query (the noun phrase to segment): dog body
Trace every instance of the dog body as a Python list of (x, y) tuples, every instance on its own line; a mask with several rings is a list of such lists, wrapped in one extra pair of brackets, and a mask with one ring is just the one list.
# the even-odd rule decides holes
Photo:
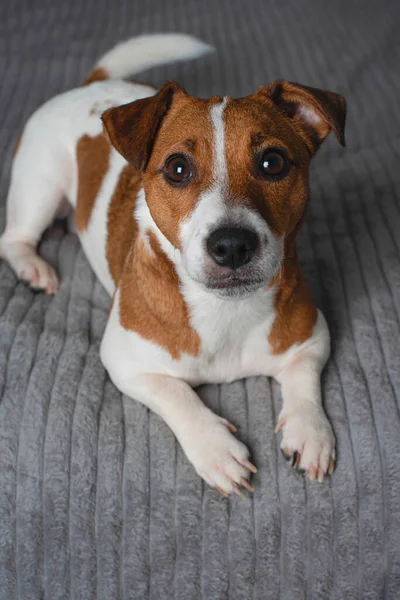
[(313, 479), (333, 470), (336, 443), (321, 404), (320, 375), (329, 354), (329, 334), (323, 315), (314, 307), (297, 263), (294, 240), (308, 200), (308, 167), (312, 155), (332, 128), (343, 142), (344, 112), (343, 99), (334, 94), (279, 81), (249, 97), (237, 100), (215, 97), (205, 101), (190, 97), (178, 84), (167, 84), (158, 92), (150, 86), (115, 80), (151, 65), (205, 54), (209, 47), (187, 36), (145, 36), (123, 43), (104, 57), (88, 79), (87, 85), (52, 99), (34, 114), (26, 126), (15, 156), (7, 209), (7, 228), (0, 241), (0, 252), (21, 279), (52, 294), (57, 290), (56, 274), (35, 252), (43, 231), (64, 208), (63, 197), (74, 210), (76, 226), (84, 251), (100, 281), (114, 299), (101, 348), (101, 358), (116, 386), (127, 395), (146, 404), (168, 422), (200, 476), (223, 493), (239, 492), (242, 485), (250, 489), (248, 471), (254, 471), (247, 448), (232, 435), (236, 427), (206, 408), (192, 388), (204, 382), (228, 382), (251, 375), (272, 375), (282, 386), (283, 406), (276, 429), (283, 429), (282, 449)]

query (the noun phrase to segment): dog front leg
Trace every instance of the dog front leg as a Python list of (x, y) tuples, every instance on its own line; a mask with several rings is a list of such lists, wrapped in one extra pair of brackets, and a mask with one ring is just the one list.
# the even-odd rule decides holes
[(236, 430), (234, 426), (208, 409), (189, 385), (181, 380), (158, 374), (142, 374), (129, 379), (117, 378), (111, 373), (114, 382), (121, 391), (130, 397), (141, 402), (163, 418), (175, 435), (187, 457), (201, 477), (211, 486), (216, 487), (224, 496), (232, 492), (239, 494), (242, 486), (253, 491), (248, 481), (251, 472), (256, 472), (256, 469), (249, 460), (249, 452), (245, 445), (239, 441), (232, 435)]
[(320, 315), (317, 330), (312, 339), (295, 353), (285, 366), (275, 378), (281, 385), (283, 404), (279, 417), (276, 432), (282, 429), (283, 434), (281, 448), (285, 456), (292, 461), (293, 466), (305, 472), (311, 480), (317, 479), (322, 482), (326, 473), (333, 474), (335, 459), (335, 438), (330, 424), (322, 407), (320, 375), (329, 354), (329, 333), (322, 315)]

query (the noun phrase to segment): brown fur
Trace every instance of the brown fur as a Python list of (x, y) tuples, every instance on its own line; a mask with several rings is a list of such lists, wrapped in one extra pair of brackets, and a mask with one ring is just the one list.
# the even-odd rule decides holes
[[(157, 225), (168, 240), (177, 248), (181, 249), (181, 242), (179, 232), (182, 223), (193, 211), (201, 193), (207, 190), (212, 183), (213, 169), (212, 127), (209, 117), (210, 102), (184, 96), (178, 96), (174, 101), (160, 128), (158, 136), (147, 168), (143, 175), (143, 179), (148, 205), (153, 218)], [(173, 153), (181, 153), (192, 159), (194, 164), (193, 175), (188, 185), (182, 187), (172, 186), (165, 179), (162, 169), (166, 159)], [(191, 140), (188, 147), (187, 140)]]
[(120, 322), (124, 328), (134, 331), (144, 338), (166, 349), (174, 359), (179, 360), (183, 352), (197, 357), (200, 351), (200, 338), (190, 325), (188, 309), (180, 292), (178, 279), (174, 266), (162, 250), (153, 232), (148, 232), (148, 241), (152, 249), (150, 251), (146, 243), (141, 237), (137, 238), (132, 251), (127, 260), (120, 283)]
[(87, 76), (82, 85), (89, 85), (94, 82), (101, 81), (108, 79), (109, 79), (109, 75), (107, 71), (102, 67), (97, 67)]
[[(272, 101), (256, 95), (252, 97), (234, 101), (230, 100), (225, 110), (226, 152), (230, 198), (233, 203), (239, 201), (251, 206), (261, 214), (275, 233), (284, 237), (285, 254), (283, 264), (279, 273), (272, 283), (277, 288), (274, 302), (276, 317), (268, 339), (274, 353), (283, 353), (295, 343), (302, 343), (311, 336), (317, 317), (317, 312), (311, 298), (297, 261), (294, 240), (308, 202), (309, 190), (308, 177), (311, 154), (303, 140), (304, 131), (298, 132), (284, 119)], [(257, 152), (268, 147), (277, 146), (285, 149), (294, 164), (285, 178), (274, 182), (264, 180), (257, 172), (257, 163), (253, 160)], [(259, 131), (266, 131), (266, 135), (259, 135)]]
[(142, 183), (140, 174), (130, 165), (126, 165), (123, 169), (109, 206), (108, 212), (107, 231), (106, 254), (108, 264), (113, 281), (117, 285), (120, 279), (126, 259), (137, 235), (138, 227), (134, 215), (136, 199)]
[[(109, 219), (109, 239), (107, 245), (107, 255), (111, 273), (115, 282), (120, 279), (120, 319), (122, 326), (167, 349), (174, 359), (179, 359), (183, 352), (197, 356), (200, 350), (200, 336), (191, 328), (187, 306), (180, 292), (178, 278), (173, 265), (160, 247), (153, 233), (147, 233), (151, 251), (141, 237), (136, 238), (120, 278), (120, 274), (127, 248), (137, 235), (137, 225), (129, 221), (129, 215), (140, 187), (138, 172), (134, 167), (145, 170), (143, 177), (147, 183), (146, 194), (150, 211), (157, 225), (175, 247), (180, 248), (179, 231), (180, 223), (193, 208), (201, 191), (210, 185), (212, 173), (212, 157), (211, 138), (211, 126), (205, 101), (189, 99), (176, 85), (166, 86), (157, 97), (145, 99), (117, 109), (111, 109), (103, 115), (104, 124), (113, 143), (131, 165), (125, 169), (125, 177), (121, 178), (110, 208)], [(196, 144), (188, 144), (196, 155), (196, 162), (205, 166), (201, 173), (195, 173), (193, 184), (185, 188), (173, 188), (165, 180), (162, 170), (165, 161), (172, 153), (181, 152), (187, 154), (188, 148), (186, 144), (173, 145), (172, 140), (180, 137), (183, 129), (191, 140), (196, 139)], [(123, 220), (126, 224), (116, 232)], [(174, 95), (174, 104), (170, 106)]]
[(79, 231), (84, 231), (88, 226), (94, 205), (104, 177), (108, 170), (109, 166), (110, 152), (111, 148), (108, 139), (102, 134), (92, 138), (85, 134), (78, 142), (76, 154), (78, 169), (78, 186), (76, 216), (76, 224)]
[[(286, 81), (275, 81), (265, 88), (260, 88), (259, 93), (266, 92), (283, 113), (290, 116), (299, 129), (304, 128), (312, 151), (316, 151), (321, 143), (332, 130), (341, 145), (345, 146), (345, 139), (346, 101), (344, 97), (335, 93)], [(300, 107), (311, 109), (320, 117), (319, 121), (312, 124), (306, 124), (299, 110)]]
[[(229, 196), (228, 201), (241, 203), (250, 206), (260, 213), (274, 232), (280, 236), (288, 236), (302, 217), (308, 200), (309, 191), (308, 184), (308, 175), (310, 156), (302, 140), (282, 117), (272, 102), (266, 102), (257, 95), (237, 100), (229, 100), (225, 110), (225, 147), (229, 186)], [(283, 179), (272, 182), (264, 179), (258, 172), (258, 164), (256, 156), (264, 149), (269, 147), (282, 147), (295, 164)], [(263, 136), (258, 133), (264, 131)]]
[(154, 96), (137, 100), (121, 106), (110, 108), (103, 113), (102, 118), (104, 125), (112, 143), (122, 156), (139, 171), (143, 171), (146, 167), (161, 124), (170, 107), (173, 98), (176, 93), (184, 93), (178, 84), (168, 83)]
[(311, 337), (317, 318), (317, 310), (312, 300), (308, 287), (298, 263), (293, 234), (285, 243), (285, 259), (281, 269), (270, 285), (276, 287), (276, 292), (274, 300), (274, 306), (276, 315), (268, 339), (274, 353), (278, 354), (286, 352), (295, 343), (301, 344)]

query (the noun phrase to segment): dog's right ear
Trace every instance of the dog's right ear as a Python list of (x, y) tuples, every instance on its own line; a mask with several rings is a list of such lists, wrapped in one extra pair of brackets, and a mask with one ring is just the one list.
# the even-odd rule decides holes
[(186, 94), (185, 90), (176, 83), (171, 82), (166, 84), (153, 96), (138, 100), (128, 104), (108, 109), (102, 115), (102, 120), (112, 144), (123, 157), (139, 171), (144, 171), (148, 163), (159, 128), (171, 105), (175, 93)]

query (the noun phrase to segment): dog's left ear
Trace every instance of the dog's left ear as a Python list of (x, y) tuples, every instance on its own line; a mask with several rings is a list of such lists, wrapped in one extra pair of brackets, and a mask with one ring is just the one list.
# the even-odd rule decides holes
[(125, 159), (139, 171), (144, 171), (149, 160), (160, 126), (172, 103), (174, 94), (179, 93), (186, 95), (185, 90), (175, 82), (165, 84), (154, 96), (137, 100), (128, 104), (108, 109), (102, 115), (102, 120), (112, 144)]
[(346, 101), (344, 97), (332, 92), (285, 81), (275, 81), (259, 90), (259, 93), (268, 95), (279, 109), (292, 119), (308, 133), (314, 152), (332, 130), (341, 145), (345, 146), (345, 139)]

